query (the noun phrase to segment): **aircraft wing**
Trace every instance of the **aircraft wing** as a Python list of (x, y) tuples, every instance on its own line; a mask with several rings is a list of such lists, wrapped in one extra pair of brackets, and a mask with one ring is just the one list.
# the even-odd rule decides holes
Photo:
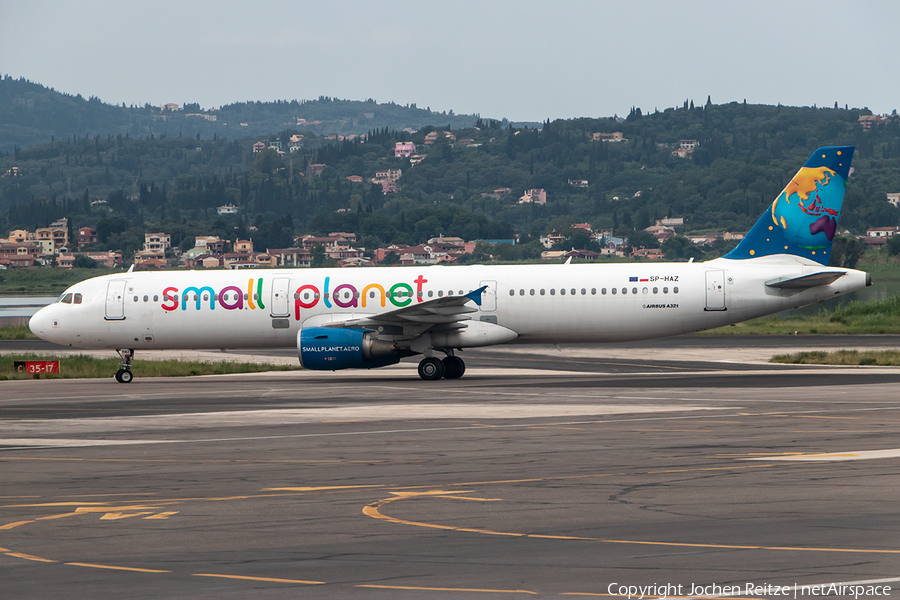
[(480, 306), (482, 295), (487, 286), (483, 286), (467, 294), (458, 296), (449, 296), (412, 304), (402, 308), (363, 318), (324, 324), (323, 327), (352, 328), (368, 329), (377, 332), (379, 336), (397, 341), (411, 339), (429, 330), (441, 330), (462, 329), (466, 327), (462, 322), (470, 319), (469, 314), (477, 312), (476, 306)]
[(840, 271), (823, 271), (820, 272), (792, 278), (780, 278), (766, 282), (767, 287), (786, 289), (804, 289), (822, 285), (829, 285), (847, 273)]

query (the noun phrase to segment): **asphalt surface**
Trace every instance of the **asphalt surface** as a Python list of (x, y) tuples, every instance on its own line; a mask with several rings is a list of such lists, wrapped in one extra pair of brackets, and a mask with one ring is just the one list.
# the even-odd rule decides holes
[[(329, 373), (292, 372), (174, 379), (141, 379), (125, 386), (112, 380), (31, 380), (0, 383), (0, 598), (376, 598), (615, 597), (623, 586), (673, 585), (666, 596), (696, 597), (692, 585), (717, 598), (793, 598), (754, 586), (809, 586), (853, 582), (854, 589), (832, 588), (829, 597), (874, 597), (875, 588), (900, 586), (900, 481), (900, 369), (795, 367), (740, 360), (741, 349), (772, 348), (773, 339), (678, 338), (628, 347), (601, 356), (591, 347), (556, 352), (531, 348), (466, 351), (468, 371), (459, 381), (421, 382), (411, 364), (374, 371)], [(896, 347), (898, 339), (841, 339), (839, 347)], [(777, 339), (778, 348), (811, 347), (808, 339)], [(812, 598), (828, 591), (798, 588), (797, 597)], [(657, 587), (644, 596), (662, 597)]]

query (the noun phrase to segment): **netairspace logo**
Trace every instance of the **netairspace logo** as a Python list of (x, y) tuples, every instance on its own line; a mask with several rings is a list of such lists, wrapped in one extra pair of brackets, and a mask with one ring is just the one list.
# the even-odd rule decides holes
[(664, 600), (670, 597), (685, 597), (696, 598), (738, 596), (784, 597), (797, 599), (824, 596), (838, 596), (860, 598), (890, 596), (892, 589), (889, 585), (860, 585), (836, 583), (831, 584), (782, 586), (778, 585), (747, 583), (743, 585), (726, 585), (716, 584), (702, 585), (692, 584), (688, 586), (677, 584), (628, 585), (615, 582), (610, 584), (607, 589), (608, 594), (634, 600), (649, 598)]

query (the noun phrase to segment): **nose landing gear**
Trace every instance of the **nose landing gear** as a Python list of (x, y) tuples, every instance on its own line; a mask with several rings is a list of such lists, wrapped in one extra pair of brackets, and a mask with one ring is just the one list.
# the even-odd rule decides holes
[(122, 361), (119, 366), (122, 367), (116, 372), (115, 377), (119, 383), (130, 383), (133, 379), (133, 375), (131, 372), (131, 364), (134, 353), (134, 349), (121, 349), (116, 350), (122, 359)]

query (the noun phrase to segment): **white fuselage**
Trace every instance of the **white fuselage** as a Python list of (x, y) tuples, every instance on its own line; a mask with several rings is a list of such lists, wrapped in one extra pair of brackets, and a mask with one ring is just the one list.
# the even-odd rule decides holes
[[(444, 296), (465, 294), (486, 285), (481, 305), (470, 319), (498, 324), (517, 333), (516, 343), (614, 342), (669, 336), (712, 328), (813, 303), (865, 287), (866, 273), (854, 270), (829, 268), (796, 256), (780, 255), (746, 260), (718, 259), (703, 263), (656, 263), (484, 266), (420, 266), (396, 268), (322, 269), (267, 269), (228, 271), (173, 271), (125, 273), (94, 278), (72, 286), (66, 293), (80, 294), (80, 303), (57, 302), (37, 312), (30, 325), (35, 334), (52, 342), (81, 348), (136, 349), (295, 347), (300, 328), (370, 316)], [(824, 270), (845, 272), (834, 283), (802, 289), (772, 288), (765, 284), (775, 279), (799, 277)]]

